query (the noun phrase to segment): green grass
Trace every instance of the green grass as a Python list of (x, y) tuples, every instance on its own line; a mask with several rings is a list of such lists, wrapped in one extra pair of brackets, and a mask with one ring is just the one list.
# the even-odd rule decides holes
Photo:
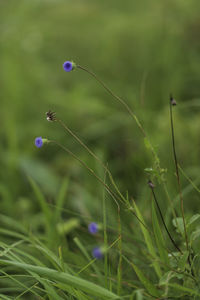
[[(107, 0), (65, 1), (11, 0), (0, 2), (0, 86), (1, 90), (0, 131), (0, 245), (1, 249), (0, 270), (0, 299), (79, 299), (83, 300), (120, 299), (200, 299), (199, 280), (200, 250), (199, 237), (200, 233), (199, 214), (199, 145), (200, 69), (199, 14), (200, 2), (193, 0), (188, 2), (179, 0), (158, 2), (152, 0), (134, 1)], [(172, 148), (169, 108), (169, 93), (175, 96), (178, 105), (173, 108), (175, 139), (188, 242), (187, 250)], [(94, 72), (118, 98), (112, 96), (89, 74), (77, 69), (70, 73), (65, 73), (62, 68), (63, 61), (70, 59)], [(172, 243), (164, 227), (151, 190), (147, 183), (150, 178), (155, 185), (154, 191), (167, 227), (180, 251)], [(50, 143), (38, 150), (34, 145), (36, 135), (59, 142), (62, 146)], [(59, 122), (47, 122), (45, 114), (49, 109), (56, 112), (56, 116), (66, 124), (63, 128)], [(104, 257), (100, 260), (92, 258), (92, 249), (97, 246), (104, 247)], [(91, 221), (99, 223), (101, 228), (97, 235), (90, 235), (87, 228)]]

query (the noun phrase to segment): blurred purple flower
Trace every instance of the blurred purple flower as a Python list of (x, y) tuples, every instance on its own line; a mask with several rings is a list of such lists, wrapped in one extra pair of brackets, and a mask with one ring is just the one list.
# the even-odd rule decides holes
[(88, 229), (91, 234), (96, 234), (97, 233), (99, 228), (98, 229), (98, 224), (94, 222), (93, 222), (88, 225)]
[(65, 61), (63, 65), (63, 69), (67, 72), (69, 72), (73, 70), (74, 66), (74, 64), (73, 63), (69, 61)]
[(97, 259), (101, 259), (103, 257), (103, 253), (100, 247), (95, 247), (92, 251), (92, 253), (93, 257)]
[(35, 146), (39, 148), (41, 148), (43, 145), (43, 141), (42, 137), (36, 137), (35, 140)]

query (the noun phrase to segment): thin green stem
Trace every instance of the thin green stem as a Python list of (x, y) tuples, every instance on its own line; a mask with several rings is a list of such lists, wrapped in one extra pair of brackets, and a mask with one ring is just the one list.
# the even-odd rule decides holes
[(120, 208), (118, 208), (118, 228), (119, 240), (118, 244), (119, 254), (119, 258), (117, 274), (118, 281), (117, 292), (117, 293), (119, 297), (121, 293), (122, 277), (122, 234), (121, 223), (120, 212)]
[(178, 186), (180, 200), (181, 210), (182, 218), (183, 220), (184, 230), (186, 245), (187, 250), (189, 251), (188, 237), (187, 234), (185, 218), (184, 214), (184, 210), (183, 199), (181, 186), (180, 181), (179, 171), (178, 166), (178, 162), (176, 153), (175, 140), (174, 130), (173, 119), (172, 106), (176, 104), (177, 103), (171, 102), (174, 100), (172, 96), (170, 98), (170, 115), (171, 127), (172, 143), (173, 153), (175, 166), (176, 172), (176, 174)]
[(135, 121), (142, 133), (144, 137), (148, 141), (148, 145), (153, 155), (157, 165), (157, 166), (160, 172), (161, 170), (159, 163), (159, 159), (155, 150), (152, 145), (150, 141), (147, 137), (146, 133), (142, 125), (135, 114), (124, 100), (113, 92), (102, 80), (98, 78), (96, 74), (86, 68), (79, 65), (76, 67), (86, 72), (94, 78), (107, 92), (123, 105), (128, 112)]
[[(69, 154), (75, 159), (91, 173), (106, 189), (115, 202), (118, 208), (119, 206), (119, 204), (117, 200), (117, 196), (115, 194), (106, 183), (104, 183), (102, 179), (94, 172), (94, 170), (87, 166), (87, 164), (79, 158), (72, 152), (69, 149), (58, 142), (54, 140), (49, 140), (49, 143), (53, 143), (60, 147), (61, 148)], [(118, 198), (118, 200), (119, 200), (121, 201), (122, 200)]]
[(200, 190), (197, 186), (192, 180), (192, 179), (188, 176), (187, 175), (183, 170), (179, 164), (178, 166), (183, 175), (189, 182), (198, 193), (200, 193)]
[(163, 183), (164, 187), (164, 190), (166, 194), (167, 198), (169, 202), (173, 217), (174, 218), (177, 229), (179, 229), (177, 218), (176, 212), (173, 206), (173, 203), (171, 198), (170, 198), (166, 184), (167, 183)]
[[(106, 193), (104, 188), (103, 191), (103, 225), (104, 241), (104, 248), (107, 249), (108, 245), (107, 229), (107, 225), (106, 208)], [(105, 288), (108, 288), (108, 255), (106, 250), (104, 257), (104, 266), (105, 282)], [(105, 170), (104, 177), (104, 183), (106, 183), (106, 172)]]
[[(49, 140), (49, 143), (51, 143), (55, 144), (69, 154), (82, 165), (101, 183), (102, 184), (113, 199), (115, 202), (117, 206), (118, 212), (120, 211), (120, 207), (115, 194), (109, 187), (99, 176), (95, 174), (95, 172), (89, 167), (80, 159), (72, 152), (67, 148), (58, 142), (54, 140)], [(146, 226), (135, 213), (135, 212), (131, 210), (131, 211), (133, 214), (142, 225), (153, 235), (149, 228), (146, 227)], [(120, 242), (119, 245), (120, 255), (119, 266), (121, 266), (122, 260), (121, 262), (122, 252), (122, 246)], [(120, 233), (121, 231), (121, 225), (118, 219), (118, 229)], [(119, 241), (121, 238), (121, 234), (120, 234), (117, 240)], [(120, 201), (122, 201), (121, 198)]]
[[(86, 68), (79, 65), (77, 65), (77, 68), (84, 71), (93, 77), (108, 93), (124, 106), (127, 111), (136, 122), (136, 123), (141, 131), (143, 136), (146, 140), (148, 143), (148, 147), (149, 147), (154, 158), (156, 163), (156, 167), (161, 175), (162, 172), (162, 168), (160, 166), (160, 162), (157, 154), (148, 137), (147, 136), (145, 131), (142, 125), (135, 114), (124, 100), (113, 92), (101, 79), (99, 79), (97, 75), (91, 71)], [(172, 208), (172, 212), (175, 219), (176, 219), (176, 214), (172, 205), (172, 203), (169, 197), (166, 186), (164, 180), (163, 182), (167, 198)], [(115, 184), (111, 174), (112, 173), (108, 172), (110, 178), (112, 183), (113, 183), (115, 188), (118, 193), (123, 199), (124, 201), (124, 197), (121, 194), (117, 188), (116, 184)]]
[(65, 124), (61, 119), (56, 119), (58, 118), (54, 119), (59, 122), (64, 129), (87, 151), (92, 157), (96, 159), (108, 174), (112, 184), (119, 196), (124, 202), (125, 200), (124, 196), (120, 193), (120, 192), (117, 186), (109, 169), (108, 168), (100, 159), (83, 141)]
[[(54, 143), (55, 144), (65, 151), (69, 154), (86, 168), (100, 183), (104, 186), (107, 191), (111, 196), (115, 202), (119, 210), (120, 207), (118, 202), (117, 199), (121, 201), (123, 201), (122, 200), (118, 198), (115, 194), (105, 182), (97, 175), (96, 175), (94, 171), (89, 167), (79, 158), (72, 152), (67, 148), (58, 142), (54, 140), (50, 140), (47, 142), (52, 143)], [(144, 227), (150, 232), (150, 231), (147, 227), (138, 217), (135, 212), (131, 209), (131, 212)], [(130, 207), (127, 208), (130, 209)]]
[(177, 250), (182, 254), (183, 254), (181, 250), (177, 245), (173, 238), (172, 237), (168, 229), (163, 216), (158, 202), (154, 191), (154, 187), (152, 182), (150, 180), (149, 182), (149, 186), (151, 189), (153, 196), (155, 202), (159, 212), (162, 222), (169, 237), (172, 243)]
[(109, 88), (107, 86), (103, 81), (96, 76), (96, 74), (89, 70), (84, 67), (77, 65), (77, 69), (78, 68), (86, 72), (96, 79), (110, 95), (111, 95), (123, 105), (132, 117), (136, 122), (138, 126), (142, 132), (144, 136), (145, 138), (146, 136), (146, 134), (142, 126), (137, 117), (133, 112), (126, 102), (120, 97), (118, 96)]

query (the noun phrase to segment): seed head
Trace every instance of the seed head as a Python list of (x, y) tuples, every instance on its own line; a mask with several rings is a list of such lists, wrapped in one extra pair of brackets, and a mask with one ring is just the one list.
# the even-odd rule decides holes
[(155, 189), (155, 186), (151, 180), (149, 180), (148, 183), (149, 187), (153, 189), (154, 187)]
[(176, 101), (173, 96), (174, 95), (170, 94), (170, 101), (172, 106), (176, 106), (177, 105)]
[(99, 228), (97, 223), (93, 222), (88, 225), (88, 229), (91, 234), (96, 234), (97, 233)]
[(47, 121), (52, 122), (56, 120), (56, 115), (55, 117), (56, 113), (51, 111), (50, 109), (48, 112), (46, 112)]
[(64, 71), (69, 72), (73, 70), (76, 66), (74, 62), (69, 61), (65, 61), (63, 65), (63, 67)]

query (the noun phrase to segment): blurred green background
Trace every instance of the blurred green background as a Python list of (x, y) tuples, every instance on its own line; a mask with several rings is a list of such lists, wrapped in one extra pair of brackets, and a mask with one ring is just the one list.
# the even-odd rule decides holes
[[(34, 137), (41, 136), (56, 140), (67, 146), (103, 177), (102, 168), (56, 123), (46, 122), (45, 112), (51, 109), (81, 138), (108, 164), (122, 192), (134, 197), (148, 215), (150, 196), (150, 191), (146, 185), (147, 179), (144, 169), (153, 166), (153, 158), (144, 145), (143, 138), (137, 126), (121, 105), (112, 98), (87, 74), (79, 70), (69, 73), (63, 72), (62, 63), (67, 60), (72, 60), (93, 71), (117, 94), (127, 101), (143, 125), (161, 160), (162, 167), (167, 169), (166, 177), (171, 199), (176, 197), (177, 191), (172, 154), (169, 115), (169, 93), (173, 92), (178, 104), (174, 111), (177, 149), (179, 161), (187, 174), (198, 184), (200, 180), (199, 172), (200, 152), (199, 124), (200, 110), (200, 38), (199, 1), (170, 0), (164, 1), (143, 0), (139, 1), (102, 0), (68, 1), (54, 0), (44, 1), (10, 0), (0, 2), (0, 92), (1, 96), (0, 123), (0, 164), (0, 211), (27, 224), (42, 224), (41, 210), (27, 178), (31, 176), (39, 185), (49, 204), (52, 205), (64, 178), (69, 178), (69, 186), (65, 204), (65, 208), (97, 220), (101, 220), (101, 210), (102, 186), (78, 163), (57, 147), (51, 145), (38, 149), (34, 145)], [(196, 211), (199, 202), (198, 195), (188, 187), (187, 181), (182, 177), (186, 207), (192, 212)], [(158, 187), (164, 211), (167, 207), (162, 188)], [(108, 209), (112, 210), (113, 204)], [(130, 220), (126, 219), (127, 225)]]

